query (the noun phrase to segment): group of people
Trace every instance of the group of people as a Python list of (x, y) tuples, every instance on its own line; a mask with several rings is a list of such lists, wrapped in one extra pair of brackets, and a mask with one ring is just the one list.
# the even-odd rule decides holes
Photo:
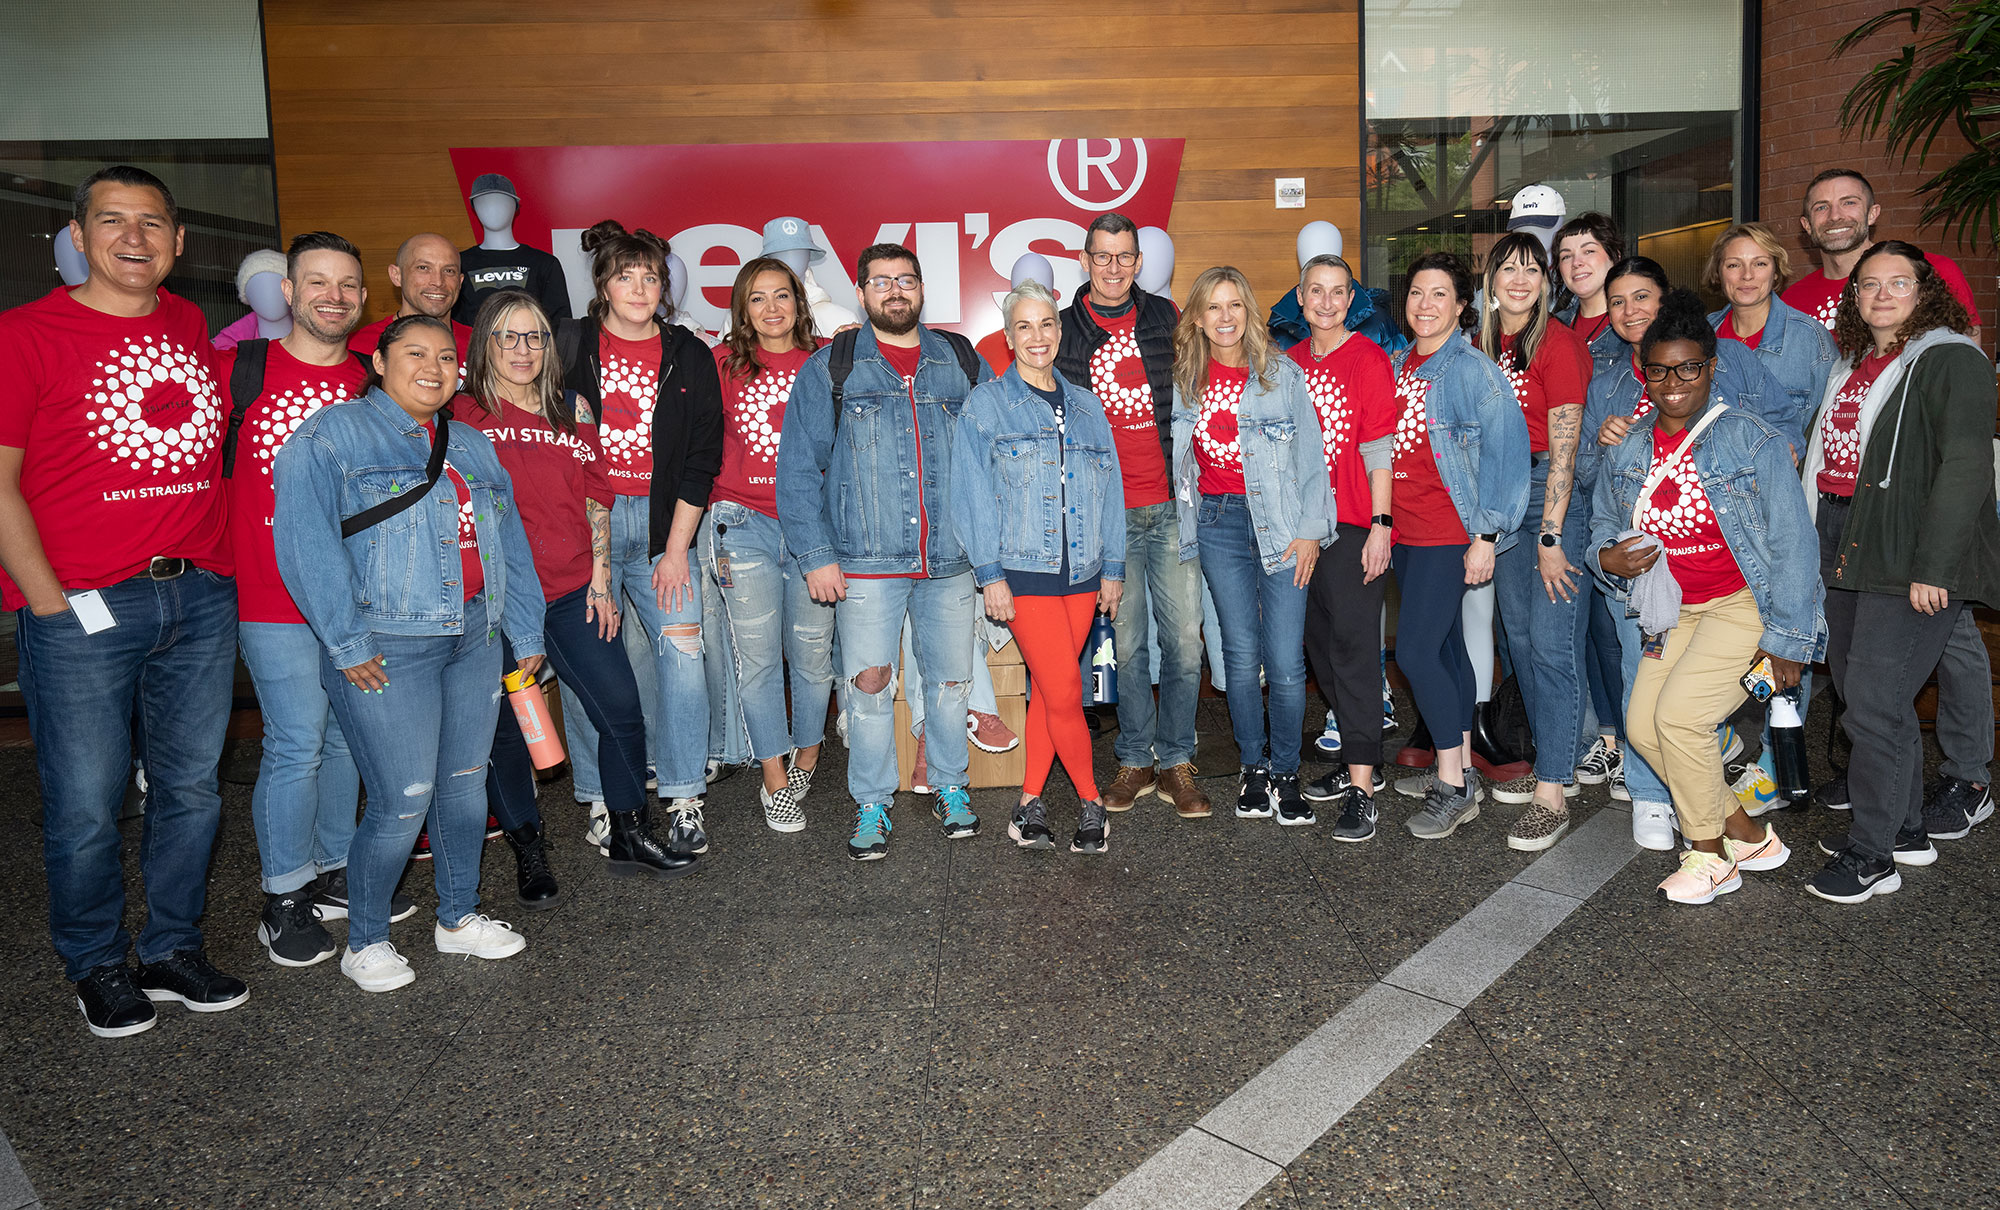
[[(1205, 586), (1241, 765), (1234, 814), (1300, 827), (1337, 808), (1335, 840), (1371, 839), (1384, 786), (1383, 613), (1390, 574), (1400, 588), (1392, 651), (1421, 715), (1409, 832), (1442, 840), (1478, 816), (1484, 796), (1524, 805), (1507, 843), (1532, 852), (1558, 842), (1578, 782), (1611, 782), (1647, 848), (1688, 847), (1661, 893), (1702, 904), (1790, 856), (1763, 815), (1779, 803), (1764, 768), (1728, 769), (1746, 691), (1792, 692), (1824, 654), (1855, 746), (1848, 776), (1821, 796), (1854, 821), (1808, 889), (1841, 903), (1866, 900), (1990, 814), (1991, 698), (1966, 649), (1967, 602), (2000, 600), (1992, 434), (1995, 387), (1962, 278), (1946, 259), (1871, 234), (1878, 211), (1858, 172), (1821, 174), (1803, 219), (1823, 267), (1794, 284), (1783, 242), (1753, 223), (1717, 240), (1706, 281), (1730, 302), (1713, 316), (1598, 214), (1501, 238), (1479, 272), (1450, 252), (1413, 261), (1393, 352), (1352, 328), (1371, 303), (1338, 254), (1305, 256), (1294, 300), (1306, 336), (1283, 350), (1241, 271), (1204, 268), (1180, 303), (1140, 288), (1139, 231), (1115, 212), (1089, 225), (1073, 298), (1027, 279), (1000, 303), (1009, 363), (998, 375), (962, 336), (923, 325), (923, 266), (903, 245), (871, 245), (855, 264), (860, 323), (818, 331), (799, 272), (777, 255), (743, 265), (719, 342), (671, 321), (666, 240), (607, 221), (584, 233), (594, 288), (583, 318), (554, 317), (529, 293), (490, 289), (466, 307), (458, 251), (436, 234), (406, 240), (391, 271), (396, 313), (363, 329), (367, 279), (358, 250), (331, 232), (301, 234), (285, 254), (290, 333), (212, 353), (200, 312), (162, 288), (182, 241), (171, 191), (142, 169), (108, 167), (79, 186), (70, 231), (91, 275), (0, 318), (0, 557), (42, 781), (52, 935), (91, 1031), (112, 1038), (151, 1028), (156, 1000), (211, 1013), (244, 1003), (247, 985), (207, 961), (198, 925), (219, 809), (215, 775), (239, 648), (262, 707), (265, 745), (252, 806), (266, 900), (257, 936), (279, 965), (338, 964), (361, 989), (389, 992), (416, 977), (388, 930), (417, 909), (396, 888), (413, 853), (435, 862), (437, 950), (498, 960), (525, 948), (523, 935), (479, 910), (480, 857), (489, 825), (511, 846), (522, 907), (560, 903), (529, 747), (502, 690), (559, 680), (577, 796), (610, 876), (680, 877), (703, 864), (714, 717), (739, 715), (769, 828), (800, 832), (837, 697), (854, 815), (846, 851), (861, 862), (888, 854), (896, 793), (895, 686), (923, 708), (923, 778), (943, 837), (980, 834), (968, 787), (969, 693), (989, 632), (1015, 641), (1030, 674), (1024, 780), (1006, 832), (1022, 848), (1056, 847), (1044, 791), (1059, 759), (1081, 804), (1069, 851), (1107, 853), (1113, 817), (1152, 792), (1188, 819), (1213, 813), (1193, 767)], [(1486, 583), (1533, 731), (1533, 767), (1483, 786), (1494, 624), (1472, 597)], [(1114, 774), (1099, 787), (1078, 659), (1097, 614), (1112, 619), (1121, 678)], [(145, 924), (128, 967), (116, 820), (130, 755), (146, 770)], [(1927, 802), (1913, 696), (1941, 658), (1948, 664), (1947, 778)], [(1338, 764), (1301, 781), (1308, 665), (1328, 700)]]

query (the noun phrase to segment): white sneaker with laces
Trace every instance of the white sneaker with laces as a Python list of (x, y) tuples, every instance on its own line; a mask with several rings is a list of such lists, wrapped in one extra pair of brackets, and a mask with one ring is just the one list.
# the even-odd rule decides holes
[(416, 975), (391, 942), (383, 941), (366, 946), (360, 951), (344, 950), (340, 962), (341, 971), (365, 992), (378, 993), (390, 991), (413, 982)]
[(434, 928), (435, 946), (440, 953), (462, 955), (487, 959), (502, 959), (521, 952), (526, 946), (525, 938), (513, 930), (506, 922), (496, 921), (482, 914), (472, 913), (462, 917), (455, 929), (448, 929), (440, 922)]
[(1632, 805), (1632, 827), (1634, 843), (1653, 851), (1669, 851), (1673, 849), (1677, 826), (1675, 814), (1670, 804), (1651, 803), (1635, 801)]

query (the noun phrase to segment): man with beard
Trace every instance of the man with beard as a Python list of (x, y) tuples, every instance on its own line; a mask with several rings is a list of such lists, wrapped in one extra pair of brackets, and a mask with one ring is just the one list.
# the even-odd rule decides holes
[(396, 312), (351, 333), (347, 347), (364, 356), (375, 352), (382, 333), (395, 318), (419, 313), (450, 321), (460, 359), (460, 383), (462, 387), (469, 346), (469, 327), (450, 318), (463, 283), (460, 254), (448, 239), (435, 233), (421, 233), (410, 237), (399, 247), (395, 262), (388, 271), (391, 284), (398, 290), (399, 306)]
[[(223, 499), (216, 482), (224, 416), (205, 319), (196, 306), (162, 288), (186, 239), (170, 190), (143, 169), (120, 165), (91, 174), (76, 189), (68, 238), (89, 263), (88, 279), (0, 315), (0, 598), (16, 614), (21, 686), (41, 779), (43, 842), (52, 938), (92, 1034), (120, 1038), (153, 1028), (153, 1001), (178, 1001), (200, 1014), (235, 1008), (249, 999), (247, 986), (208, 963), (199, 924), (220, 811), (217, 770), (231, 706), (237, 616)], [(136, 945), (140, 968), (130, 969), (118, 816), (131, 766), (135, 708), (150, 792), (139, 853), (147, 911)]]
[[(1833, 329), (1839, 301), (1854, 266), (1877, 237), (1872, 230), (1882, 213), (1870, 183), (1857, 169), (1835, 168), (1820, 172), (1809, 184), (1799, 222), (1809, 244), (1818, 252), (1821, 267), (1784, 289), (1781, 300)], [(1974, 340), (1979, 338), (1980, 318), (1973, 294), (1960, 267), (1948, 257), (1927, 250), (1926, 256), (1972, 318)]]
[(849, 713), (849, 787), (858, 812), (848, 851), (855, 861), (885, 857), (897, 777), (893, 714), (894, 668), (906, 616), (913, 626), (916, 661), (926, 689), (925, 748), (938, 823), (947, 839), (974, 836), (980, 829), (965, 786), (968, 763), (966, 719), (975, 592), (968, 558), (947, 512), (952, 426), (971, 387), (994, 376), (963, 337), (921, 326), (924, 287), (916, 255), (900, 244), (875, 244), (862, 252), (856, 268), (857, 293), (869, 323), (840, 335), (810, 358), (798, 375), (784, 418), (776, 470), (778, 519), (813, 599), (835, 605)]
[[(359, 253), (348, 240), (326, 231), (301, 235), (290, 244), (282, 290), (294, 316), (290, 333), (276, 341), (247, 340), (219, 355), (218, 378), (228, 386), (232, 403), (222, 453), (237, 585), (240, 651), (253, 680), (263, 720), (262, 760), (251, 802), (266, 901), (257, 934), (273, 962), (286, 966), (309, 966), (332, 956), (337, 948), (320, 920), (345, 917), (347, 851), (355, 830), (360, 777), (320, 681), (321, 647), (279, 576), (273, 543), (274, 457), (300, 423), (322, 407), (361, 396), (368, 364), (346, 345), (361, 316), (367, 293)], [(391, 910), (413, 911), (406, 901)]]

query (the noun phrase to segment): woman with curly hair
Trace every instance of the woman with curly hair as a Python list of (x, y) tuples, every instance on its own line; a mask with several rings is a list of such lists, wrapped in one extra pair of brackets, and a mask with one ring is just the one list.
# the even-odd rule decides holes
[(1829, 666), (1846, 705), (1845, 726), (1855, 748), (1847, 777), (1853, 810), (1849, 834), (1821, 843), (1832, 860), (1807, 886), (1813, 894), (1838, 903), (1856, 903), (1900, 888), (1899, 865), (1928, 865), (1936, 859), (1923, 817), (1923, 748), (1913, 702), (1968, 602), (2000, 603), (2000, 517), (1996, 517), (1992, 433), (1996, 391), (1991, 366), (1969, 332), (1970, 317), (1921, 250), (1901, 240), (1875, 243), (1855, 266), (1840, 301), (1834, 334), (1843, 359), (1828, 382), (1824, 409), (1806, 451), (1804, 477), (1820, 538), (1822, 573), (1828, 586)]

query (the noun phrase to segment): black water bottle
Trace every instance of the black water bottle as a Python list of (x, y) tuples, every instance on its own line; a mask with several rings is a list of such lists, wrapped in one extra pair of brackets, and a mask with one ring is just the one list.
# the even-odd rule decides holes
[(1796, 686), (1770, 698), (1769, 721), (1773, 758), (1774, 779), (1779, 794), (1791, 805), (1803, 804), (1810, 799), (1810, 788), (1806, 746), (1802, 719), (1799, 712), (1800, 690)]

